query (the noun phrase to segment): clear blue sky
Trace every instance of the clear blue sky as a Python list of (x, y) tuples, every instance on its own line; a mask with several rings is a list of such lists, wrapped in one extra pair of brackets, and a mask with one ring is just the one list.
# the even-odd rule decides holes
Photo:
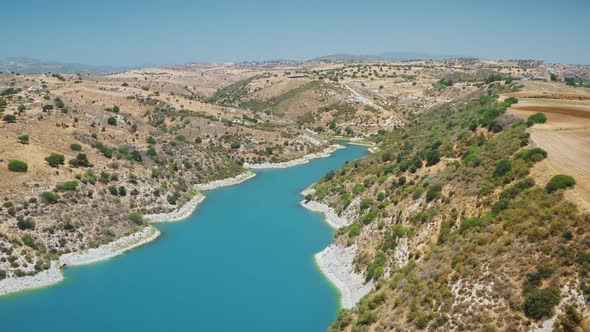
[(103, 65), (128, 65), (174, 63), (197, 61), (230, 61), (276, 59), (304, 59), (335, 53), (374, 54), (384, 52), (424, 52), (432, 54), (456, 54), (489, 58), (532, 58), (564, 63), (590, 64), (590, 0), (546, 0), (382, 1), (315, 0), (307, 1), (167, 0), (115, 0), (82, 1), (78, 0), (14, 0), (1, 3), (0, 28), (2, 33), (0, 57), (23, 56), (56, 61)]

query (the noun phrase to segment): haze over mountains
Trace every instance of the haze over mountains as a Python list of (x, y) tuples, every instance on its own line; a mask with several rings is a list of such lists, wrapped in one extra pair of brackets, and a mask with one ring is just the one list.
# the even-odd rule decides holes
[[(74, 63), (44, 60), (26, 57), (8, 57), (4, 58), (0, 58), (0, 72), (11, 73), (44, 73), (48, 72), (59, 73), (81, 73), (102, 74), (125, 71), (138, 68), (152, 66), (152, 64), (143, 64), (135, 66), (90, 65), (81, 63)], [(414, 52), (384, 52), (377, 54), (367, 54), (337, 53), (320, 56), (304, 61), (298, 61), (286, 59), (286, 61), (298, 62), (313, 61), (396, 61), (419, 60), (439, 60), (455, 58), (475, 58), (471, 56), (452, 54), (441, 54)], [(271, 61), (277, 59), (268, 59)]]

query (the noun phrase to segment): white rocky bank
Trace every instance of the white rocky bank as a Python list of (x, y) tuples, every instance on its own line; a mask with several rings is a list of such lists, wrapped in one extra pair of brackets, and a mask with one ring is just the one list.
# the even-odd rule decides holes
[(284, 162), (276, 163), (262, 163), (256, 164), (244, 163), (244, 168), (257, 169), (271, 169), (286, 168), (303, 164), (307, 163), (314, 159), (318, 158), (322, 158), (330, 156), (332, 152), (345, 147), (339, 144), (335, 144), (328, 147), (322, 151), (317, 153), (308, 154), (300, 158)]
[[(8, 294), (25, 290), (48, 286), (59, 282), (63, 280), (63, 276), (61, 272), (61, 267), (66, 266), (72, 266), (90, 264), (117, 256), (129, 250), (155, 240), (160, 234), (159, 230), (151, 226), (147, 226), (140, 231), (134, 233), (98, 247), (78, 252), (65, 254), (60, 257), (58, 261), (54, 261), (49, 269), (32, 276), (6, 278), (0, 281), (0, 295)], [(166, 213), (146, 215), (144, 217), (148, 222), (153, 223), (178, 221), (188, 218), (200, 203), (204, 201), (205, 196), (198, 192), (192, 199), (181, 207), (173, 211)], [(243, 182), (255, 176), (254, 172), (248, 171), (235, 177), (199, 185), (194, 188), (197, 190), (208, 190), (236, 184)]]
[[(374, 287), (373, 282), (366, 283), (363, 274), (359, 273), (354, 270), (353, 264), (357, 249), (356, 244), (345, 248), (336, 244), (332, 244), (321, 252), (315, 255), (315, 259), (318, 266), (324, 274), (339, 290), (341, 294), (341, 307), (348, 309), (353, 308), (360, 300), (365, 295), (371, 291)], [(340, 217), (334, 209), (323, 203), (315, 201), (303, 201), (299, 204), (312, 211), (323, 213), (325, 217), (325, 221), (331, 226), (336, 229), (347, 226), (354, 217), (354, 212), (349, 210), (344, 211)], [(358, 206), (359, 201), (350, 203), (350, 207)], [(309, 193), (312, 190), (308, 189), (301, 194)]]

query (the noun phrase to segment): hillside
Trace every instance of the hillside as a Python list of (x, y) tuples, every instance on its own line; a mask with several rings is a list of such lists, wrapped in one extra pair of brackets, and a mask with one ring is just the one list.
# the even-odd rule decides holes
[(498, 101), (498, 94), (519, 92), (522, 86), (516, 83), (492, 83), (461, 99), (432, 109), (416, 117), (404, 128), (385, 133), (375, 138), (379, 151), (364, 159), (353, 162), (341, 169), (330, 173), (311, 190), (305, 200), (326, 203), (339, 215), (347, 218), (349, 225), (338, 230), (335, 240), (337, 251), (354, 252), (353, 269), (364, 276), (366, 282), (375, 286), (352, 310), (343, 309), (330, 331), (475, 330), (533, 330), (540, 328), (573, 331), (588, 327), (588, 240), (588, 215), (580, 213), (575, 205), (564, 199), (564, 192), (573, 184), (567, 177), (558, 176), (550, 181), (539, 181), (530, 170), (547, 157), (546, 151), (531, 144), (526, 122), (505, 112), (509, 106), (518, 110), (515, 97)]

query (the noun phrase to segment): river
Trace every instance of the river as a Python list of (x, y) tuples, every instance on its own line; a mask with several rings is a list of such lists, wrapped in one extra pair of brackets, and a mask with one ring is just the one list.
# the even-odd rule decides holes
[(242, 331), (324, 331), (335, 318), (339, 308), (339, 294), (315, 266), (313, 255), (328, 246), (334, 232), (323, 220), (322, 216), (302, 208), (299, 203), (303, 198), (299, 192), (329, 171), (337, 169), (347, 161), (359, 158), (366, 154), (366, 147), (348, 145), (346, 149), (338, 150), (329, 157), (314, 160), (307, 164), (285, 169), (256, 170), (257, 177), (238, 185), (205, 192), (207, 198), (188, 219), (180, 222), (156, 225), (163, 234), (155, 241), (109, 260), (85, 266), (64, 268), (65, 281), (57, 285), (7, 296), (0, 297), (0, 321), (4, 331)]

